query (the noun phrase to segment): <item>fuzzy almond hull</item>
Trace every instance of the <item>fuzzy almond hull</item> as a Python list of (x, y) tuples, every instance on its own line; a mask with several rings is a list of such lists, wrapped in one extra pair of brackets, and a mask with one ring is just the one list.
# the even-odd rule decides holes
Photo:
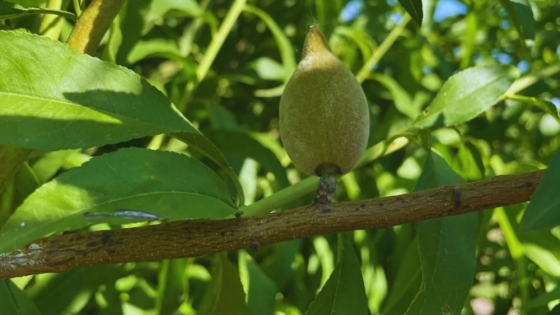
[(279, 111), (280, 125), (280, 133), (284, 146), (294, 165), (303, 172), (309, 175), (320, 175), (321, 167), (334, 167), (336, 175), (341, 175), (351, 171), (358, 162), (366, 148), (369, 135), (369, 111), (366, 98), (360, 85), (350, 71), (329, 50), (324, 53), (306, 55), (300, 63), (287, 85), (281, 98)]

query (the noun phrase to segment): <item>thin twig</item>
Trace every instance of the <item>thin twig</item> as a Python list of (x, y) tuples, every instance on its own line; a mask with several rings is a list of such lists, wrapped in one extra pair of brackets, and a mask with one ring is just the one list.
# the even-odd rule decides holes
[(371, 72), (373, 68), (391, 47), (404, 30), (406, 26), (411, 19), (410, 15), (404, 14), (401, 20), (397, 25), (389, 34), (381, 44), (372, 54), (368, 60), (365, 63), (356, 76), (356, 79), (361, 83), (366, 79)]
[(78, 19), (74, 28), (67, 41), (67, 44), (71, 47), (86, 54), (93, 55), (98, 47), (104, 35), (117, 15), (125, 0), (93, 0), (85, 11), (84, 10)]
[(269, 214), (221, 220), (186, 220), (137, 228), (68, 234), (44, 238), (22, 249), (0, 255), (0, 279), (49, 272), (60, 272), (81, 267), (115, 263), (169, 259), (183, 257), (194, 257), (224, 251), (245, 248), (256, 250), (261, 246), (298, 238), (353, 230), (386, 228), (397, 225), (470, 212), (529, 201), (544, 171), (538, 171), (515, 175), (498, 176), (490, 179), (464, 184), (448, 186), (396, 196), (360, 201), (308, 206)]

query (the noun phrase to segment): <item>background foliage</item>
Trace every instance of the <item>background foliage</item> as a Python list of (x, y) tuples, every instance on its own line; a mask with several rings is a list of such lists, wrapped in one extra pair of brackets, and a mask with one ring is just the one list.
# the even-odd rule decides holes
[[(278, 103), (283, 88), (297, 64), (308, 25), (319, 23), (335, 52), (361, 81), (371, 108), (370, 144), (359, 168), (341, 179), (336, 201), (367, 199), (550, 167), (522, 223), (533, 230), (519, 229), (526, 204), (380, 230), (328, 235), (206, 257), (85, 268), (62, 273), (22, 277), (0, 282), (0, 299), (13, 313), (30, 314), (487, 314), (558, 314), (560, 267), (559, 199), (556, 186), (560, 165), (560, 126), (557, 108), (560, 104), (560, 7), (557, 0), (441, 1), (313, 1), (127, 0), (96, 53), (97, 61), (47, 39), (66, 41), (76, 17), (89, 2), (61, 0), (9, 0), (0, 2), (0, 46), (0, 143), (35, 149), (0, 197), (0, 248), (6, 253), (47, 234), (71, 229), (93, 230), (125, 223), (126, 227), (146, 224), (141, 213), (114, 212), (115, 208), (147, 210), (159, 219), (222, 218), (243, 209), (249, 214), (273, 210), (260, 208), (254, 203), (302, 180), (314, 183), (292, 167), (278, 136)], [(308, 204), (314, 199), (312, 184), (280, 202), (283, 209)], [(380, 154), (379, 147), (396, 139), (391, 150)], [(47, 9), (62, 11), (56, 15), (40, 15)]]

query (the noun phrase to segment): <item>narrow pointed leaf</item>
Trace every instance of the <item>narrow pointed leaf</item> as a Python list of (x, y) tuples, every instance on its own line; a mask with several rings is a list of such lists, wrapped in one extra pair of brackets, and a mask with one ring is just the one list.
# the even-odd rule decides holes
[(558, 194), (558, 179), (560, 175), (560, 150), (554, 156), (550, 164), (544, 173), (540, 182), (528, 205), (521, 222), (521, 227), (527, 229), (549, 228), (560, 225), (560, 194)]
[(256, 314), (274, 314), (277, 289), (275, 283), (262, 271), (260, 267), (245, 250), (239, 253), (239, 269), (241, 281), (248, 296), (247, 301), (248, 307)]
[(421, 284), (421, 277), (422, 273), (420, 267), (420, 260), (418, 248), (418, 239), (416, 236), (411, 242), (404, 256), (400, 263), (398, 271), (391, 290), (387, 298), (386, 302), (381, 310), (381, 314), (385, 315), (396, 314), (404, 314), (408, 308), (409, 304), (414, 298)]
[(0, 281), (0, 305), (2, 305), (2, 313), (6, 314), (39, 315), (40, 313), (37, 307), (30, 298), (25, 295), (11, 280), (7, 279), (7, 280)]
[(244, 205), (244, 193), (236, 173), (235, 173), (227, 160), (221, 151), (210, 140), (200, 133), (182, 132), (180, 133), (173, 134), (174, 137), (190, 145), (193, 149), (206, 156), (222, 169), (223, 169), (232, 181), (236, 189), (237, 205)]
[(237, 270), (229, 261), (224, 253), (220, 253), (215, 257), (212, 268), (212, 279), (206, 291), (197, 313), (199, 315), (229, 314), (234, 315), (253, 315), (253, 312), (245, 305), (245, 294)]
[(173, 314), (180, 306), (183, 301), (184, 295), (188, 287), (185, 280), (188, 275), (185, 274), (190, 261), (186, 258), (177, 259), (167, 260), (162, 262), (158, 277), (158, 282), (156, 302), (156, 308), (159, 314)]
[[(500, 0), (500, 2), (507, 13), (509, 17), (520, 36), (522, 40), (530, 39), (534, 39), (536, 29), (536, 25), (531, 6), (528, 0)], [(523, 42), (524, 49), (527, 49)]]
[(423, 10), (422, 1), (420, 0), (399, 0), (399, 2), (405, 9), (416, 22), (420, 25), (422, 24), (423, 14)]
[[(475, 252), (477, 236), (477, 213), (471, 213), (462, 215), (424, 221), (416, 224), (422, 272), (422, 283), (418, 293), (407, 311), (406, 315), (460, 314), (464, 303), (473, 282), (476, 266), (476, 259)], [(447, 185), (462, 183), (463, 179), (450, 168), (440, 156), (430, 151), (417, 185), (416, 190), (422, 190)], [(450, 202), (460, 202), (460, 191), (449, 196)]]
[(56, 274), (43, 274), (35, 276), (34, 282), (29, 285), (25, 288), (25, 293), (34, 300), (33, 301), (41, 311), (41, 315), (78, 314), (83, 314), (82, 310), (101, 285), (114, 286), (115, 280), (124, 277), (127, 271), (118, 265), (105, 265), (78, 269)]
[(370, 75), (372, 79), (377, 81), (387, 89), (391, 93), (396, 108), (403, 114), (412, 119), (414, 119), (418, 116), (419, 109), (414, 107), (413, 103), (412, 98), (408, 92), (395, 80), (389, 76), (382, 74), (375, 73)]
[(353, 314), (358, 315), (365, 314), (369, 314), (367, 299), (359, 261), (350, 241), (347, 236), (340, 234), (338, 244), (343, 247), (339, 252), (341, 256), (337, 265), (319, 294), (315, 299), (305, 314), (310, 315), (337, 314)]
[(417, 118), (413, 126), (421, 129), (439, 125), (452, 126), (469, 121), (500, 101), (519, 74), (518, 70), (511, 66), (500, 65), (498, 66), (476, 67), (467, 69), (456, 74), (449, 78), (442, 87), (433, 101)]
[(98, 222), (120, 223), (146, 220), (146, 216), (130, 217), (113, 215), (118, 211), (129, 210), (141, 213), (145, 212), (160, 217), (172, 219), (197, 218), (222, 218), (236, 212), (236, 207), (225, 184), (220, 177), (199, 161), (178, 153), (137, 149), (123, 149), (114, 153), (106, 154), (92, 159), (81, 167), (72, 169), (36, 190), (18, 209), (0, 231), (0, 253), (16, 249), (50, 233), (79, 228)]
[(0, 3), (0, 20), (15, 18), (21, 17), (26, 15), (28, 14), (27, 9), (17, 4), (1, 0)]

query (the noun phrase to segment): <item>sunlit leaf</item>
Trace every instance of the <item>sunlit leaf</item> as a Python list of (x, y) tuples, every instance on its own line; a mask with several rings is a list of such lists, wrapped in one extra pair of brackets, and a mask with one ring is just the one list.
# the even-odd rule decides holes
[(16, 249), (50, 233), (79, 228), (98, 222), (110, 222), (117, 223), (146, 220), (143, 216), (128, 218), (110, 215), (119, 209), (147, 211), (161, 217), (172, 219), (197, 218), (223, 218), (236, 212), (236, 207), (223, 180), (199, 161), (178, 153), (137, 149), (122, 149), (117, 152), (96, 157), (81, 167), (70, 170), (35, 191), (6, 223), (0, 231), (0, 252), (6, 252)]
[(138, 41), (136, 45), (132, 49), (130, 53), (127, 58), (127, 61), (132, 64), (149, 57), (162, 57), (172, 59), (179, 59), (181, 58), (179, 49), (177, 45), (176, 41), (173, 40), (157, 38), (157, 39), (148, 40), (144, 41)]
[(82, 54), (61, 43), (43, 37), (17, 32), (0, 32), (0, 70), (4, 75), (0, 77), (0, 143), (6, 143), (34, 149), (53, 150), (75, 148), (83, 148), (124, 141), (149, 135), (184, 132), (200, 134), (175, 108), (164, 95), (132, 71)]
[(47, 153), (44, 155), (32, 165), (33, 170), (37, 176), (41, 183), (43, 183), (51, 179), (63, 166), (66, 162), (66, 159), (75, 154), (79, 154), (80, 150), (61, 150)]
[(273, 59), (267, 57), (263, 57), (253, 61), (250, 66), (257, 74), (261, 79), (266, 80), (272, 80), (283, 81), (286, 76), (286, 72), (284, 67)]
[[(145, 136), (163, 133), (172, 133), (211, 159), (228, 173), (238, 189), (238, 197), (241, 204), (243, 195), (236, 177), (231, 171), (226, 159), (217, 148), (185, 119), (167, 99), (164, 95), (132, 71), (82, 54), (61, 43), (42, 37), (16, 32), (0, 32), (0, 72), (10, 75), (0, 76), (0, 142), (28, 148), (50, 150), (74, 148), (85, 148), (100, 145), (120, 142)], [(43, 79), (48, 74), (49, 80)]]
[(503, 99), (504, 95), (519, 74), (516, 68), (509, 66), (499, 65), (501, 66), (493, 66), (469, 68), (454, 75), (447, 80), (431, 104), (417, 118), (413, 126), (421, 129), (431, 127), (442, 122), (446, 126), (453, 126), (471, 120), (498, 102)]
[(179, 17), (186, 17), (199, 16), (204, 12), (196, 0), (159, 0), (157, 1), (153, 1), (148, 14), (148, 18), (152, 20), (166, 16)]

